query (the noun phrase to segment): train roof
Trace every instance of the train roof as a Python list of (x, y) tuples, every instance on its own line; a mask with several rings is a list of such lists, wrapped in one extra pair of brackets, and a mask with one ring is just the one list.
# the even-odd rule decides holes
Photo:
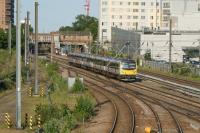
[(96, 55), (87, 54), (83, 53), (85, 54), (81, 53), (82, 54), (78, 53), (71, 53), (68, 55), (83, 57), (84, 58), (88, 58), (100, 60), (112, 62), (118, 62), (116, 63), (125, 62), (136, 62), (134, 60), (128, 59), (115, 58), (109, 57), (98, 56)]

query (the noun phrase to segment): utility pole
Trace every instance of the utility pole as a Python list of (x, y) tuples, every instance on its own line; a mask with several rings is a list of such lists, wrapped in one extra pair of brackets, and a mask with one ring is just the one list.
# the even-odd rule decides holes
[(90, 31), (89, 40), (89, 54), (91, 54), (91, 46), (92, 48), (91, 43), (91, 39), (92, 35)]
[(21, 127), (21, 33), (20, 16), (20, 12), (21, 6), (20, 8), (21, 2), (21, 0), (17, 0), (16, 3), (16, 10), (17, 8), (16, 13), (17, 13), (16, 16), (16, 125), (19, 130)]
[(53, 60), (53, 41), (51, 41), (51, 64)]
[(37, 95), (38, 95), (38, 1), (36, 0), (35, 3), (35, 89), (34, 94)]
[(12, 24), (10, 20), (9, 22), (8, 35), (8, 46), (10, 56), (12, 54), (11, 51), (12, 53), (11, 48), (11, 40), (12, 36), (11, 32), (12, 28)]
[(30, 16), (30, 12), (28, 10), (27, 15), (27, 39), (26, 37), (27, 41), (27, 60), (29, 64), (30, 62), (30, 56), (29, 49), (30, 51), (29, 42), (29, 34), (30, 36), (29, 29), (30, 31), (29, 26)]
[(169, 59), (170, 71), (172, 68), (172, 19), (170, 16), (169, 25)]
[(130, 59), (130, 44), (129, 40), (126, 44), (127, 47), (128, 59)]
[(25, 49), (24, 47), (25, 50), (24, 55), (25, 67), (27, 64), (27, 18), (25, 18), (25, 24), (24, 22), (25, 32)]

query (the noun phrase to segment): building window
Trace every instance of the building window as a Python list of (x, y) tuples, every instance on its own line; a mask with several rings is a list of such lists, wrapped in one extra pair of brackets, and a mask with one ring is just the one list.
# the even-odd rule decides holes
[(133, 5), (139, 5), (139, 2), (133, 2)]
[(198, 4), (198, 10), (200, 13), (200, 4)]
[(144, 6), (145, 6), (145, 2), (141, 2), (141, 5)]
[(169, 16), (164, 16), (163, 19), (163, 21), (168, 21), (169, 20)]
[(145, 19), (145, 16), (141, 16), (141, 19)]
[(164, 9), (163, 11), (163, 15), (169, 15), (170, 14), (170, 10), (168, 10)]
[(163, 3), (163, 8), (170, 8), (170, 3)]
[(119, 18), (122, 19), (122, 16), (120, 14)]
[(138, 22), (134, 22), (133, 25), (133, 26), (137, 26), (138, 24)]
[(159, 2), (158, 3), (157, 1), (156, 6), (159, 6)]
[(138, 12), (138, 9), (133, 9), (133, 12)]
[(145, 9), (141, 9), (141, 12), (145, 12)]
[(154, 19), (153, 16), (150, 16), (150, 19), (153, 20)]
[(138, 19), (138, 16), (133, 16), (133, 19)]
[(151, 6), (154, 6), (154, 2), (151, 2)]
[(122, 26), (122, 22), (120, 22), (120, 26)]
[(131, 5), (131, 2), (128, 2), (128, 5)]
[(114, 17), (116, 16), (112, 15), (112, 19), (116, 18)]
[(120, 5), (123, 5), (123, 2), (120, 2)]
[(107, 1), (103, 1), (102, 4), (103, 5), (107, 5), (108, 4)]

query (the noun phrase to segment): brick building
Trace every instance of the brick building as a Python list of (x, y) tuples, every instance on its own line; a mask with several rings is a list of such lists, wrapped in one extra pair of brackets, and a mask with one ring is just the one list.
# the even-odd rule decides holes
[(14, 23), (14, 0), (0, 0), (0, 28), (3, 29), (8, 29), (9, 23), (10, 21), (13, 25)]

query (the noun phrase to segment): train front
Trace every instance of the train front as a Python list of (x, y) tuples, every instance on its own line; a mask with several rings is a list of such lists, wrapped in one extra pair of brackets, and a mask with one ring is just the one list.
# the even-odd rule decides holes
[(122, 61), (120, 64), (120, 79), (124, 81), (134, 81), (136, 80), (137, 70), (137, 66), (135, 61), (133, 60), (125, 60), (127, 61)]

